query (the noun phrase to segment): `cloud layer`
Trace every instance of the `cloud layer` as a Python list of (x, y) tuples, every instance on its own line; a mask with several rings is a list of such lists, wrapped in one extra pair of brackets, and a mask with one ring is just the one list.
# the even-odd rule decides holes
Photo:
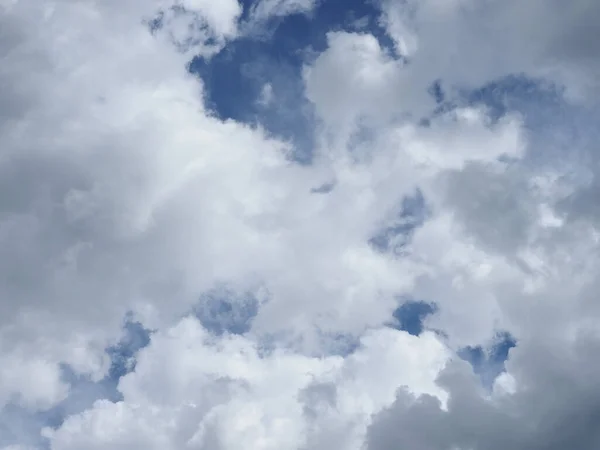
[[(299, 68), (289, 64), (276, 80), (260, 78), (277, 69), (243, 72), (261, 87), (252, 104), (258, 113), (251, 121), (225, 119), (216, 113), (201, 72), (190, 70), (192, 60), (227, 59), (229, 47), (242, 39), (268, 40), (285, 20), (317, 21), (325, 0), (252, 2), (187, 0), (74, 1), (0, 0), (0, 321), (0, 447), (4, 449), (223, 449), (463, 450), (597, 448), (600, 404), (597, 376), (599, 240), (597, 194), (598, 49), (600, 8), (592, 0), (556, 1), (378, 1), (374, 17), (350, 17), (342, 27), (323, 28), (325, 48), (298, 48)], [(431, 303), (410, 335), (398, 319), (412, 302)], [(305, 122), (289, 133), (271, 128), (273, 114), (289, 113)], [(479, 365), (464, 360), (467, 348), (492, 355)], [(512, 347), (506, 362), (492, 360), (508, 335)], [(310, 144), (310, 159), (299, 161), (298, 140)]]

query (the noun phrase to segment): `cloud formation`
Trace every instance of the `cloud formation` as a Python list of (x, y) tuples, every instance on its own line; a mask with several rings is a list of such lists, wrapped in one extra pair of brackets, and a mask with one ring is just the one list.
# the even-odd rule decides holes
[[(208, 63), (238, 39), (266, 39), (262, 27), (271, 19), (318, 18), (320, 3), (308, 1), (131, 0), (127, 2), (0, 0), (0, 207), (0, 449), (49, 449), (239, 449), (460, 450), (595, 448), (600, 444), (598, 432), (598, 275), (597, 138), (599, 57), (595, 43), (599, 10), (592, 0), (576, 0), (565, 6), (555, 1), (377, 1), (378, 13), (360, 29), (326, 29), (325, 49), (302, 48), (302, 108), (309, 104), (311, 161), (298, 162), (294, 143), (268, 130), (259, 116), (251, 123), (219, 118), (210, 105), (203, 78), (187, 70), (194, 56)], [(493, 353), (503, 335), (515, 342), (499, 376), (498, 366), (474, 368), (462, 359), (465, 347)], [(398, 327), (402, 305), (414, 301), (432, 304), (414, 336)], [(266, 82), (256, 105), (277, 105), (279, 91)], [(505, 89), (501, 109), (482, 93)], [(517, 87), (527, 85), (531, 95), (526, 98)]]

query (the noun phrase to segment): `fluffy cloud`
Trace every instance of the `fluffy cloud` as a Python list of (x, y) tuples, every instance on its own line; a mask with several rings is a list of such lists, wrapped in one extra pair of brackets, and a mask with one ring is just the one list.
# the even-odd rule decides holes
[[(346, 358), (336, 356), (313, 358), (279, 350), (265, 354), (257, 344), (243, 337), (229, 337), (217, 340), (203, 329), (195, 319), (187, 318), (171, 329), (154, 337), (151, 345), (139, 355), (136, 371), (122, 378), (119, 388), (124, 393), (124, 401), (117, 403), (99, 401), (92, 410), (70, 419), (57, 431), (46, 431), (56, 449), (87, 448), (197, 448), (236, 449), (243, 445), (258, 449), (301, 448), (318, 435), (318, 441), (339, 427), (347, 432), (348, 444), (340, 448), (355, 448), (360, 442), (370, 415), (393, 401), (395, 391), (399, 385), (410, 385), (415, 393), (444, 396), (434, 383), (435, 374), (448, 358), (444, 347), (431, 333), (418, 338), (393, 330), (381, 330), (365, 335), (357, 352)], [(335, 428), (329, 430), (325, 421), (331, 421)]]
[(465, 363), (445, 368), (438, 382), (451, 393), (446, 409), (442, 408), (436, 397), (426, 396), (417, 397), (404, 392), (399, 393), (394, 405), (377, 416), (368, 433), (367, 448), (375, 450), (392, 448), (437, 449), (465, 448), (492, 450), (510, 447), (516, 449), (560, 449), (569, 446), (584, 449), (595, 449), (600, 442), (597, 427), (598, 398), (597, 394), (596, 365), (589, 359), (598, 349), (598, 338), (587, 335), (580, 338), (576, 344), (560, 348), (556, 343), (520, 347), (512, 354), (509, 369), (516, 376), (511, 382), (518, 386), (516, 391), (502, 389), (498, 382), (492, 397), (485, 394)]
[[(5, 448), (100, 449), (371, 449), (412, 448), (416, 449), (593, 448), (598, 445), (596, 379), (598, 258), (596, 150), (589, 128), (560, 124), (569, 148), (554, 138), (560, 131), (528, 126), (528, 113), (510, 111), (498, 118), (482, 105), (469, 104), (459, 92), (520, 72), (566, 87), (567, 97), (552, 91), (557, 105), (597, 118), (597, 104), (566, 103), (594, 90), (599, 61), (587, 39), (596, 33), (593, 2), (575, 1), (565, 14), (552, 2), (383, 2), (381, 20), (402, 58), (383, 46), (376, 34), (330, 31), (326, 49), (302, 68), (307, 97), (315, 111), (314, 161), (308, 166), (293, 161), (290, 144), (267, 134), (261, 127), (217, 119), (204, 103), (204, 84), (186, 70), (193, 54), (209, 58), (238, 36), (242, 7), (235, 1), (54, 1), (14, 0), (0, 2), (0, 85), (0, 170), (0, 426), (17, 426), (11, 408), (21, 410), (39, 430), (40, 414), (76, 401), (67, 372), (92, 384), (106, 380), (112, 364), (106, 349), (120, 342), (124, 316), (152, 330), (151, 342), (135, 357), (135, 367), (118, 381), (118, 400), (103, 398), (44, 427), (42, 434), (0, 439)], [(492, 347), (500, 332), (508, 332), (518, 343), (490, 392), (457, 356), (465, 346)], [(392, 315), (406, 297), (436, 303), (425, 324), (429, 331), (415, 337), (389, 327)], [(251, 10), (257, 20), (312, 10), (315, 2), (261, 1)], [(418, 193), (423, 199), (422, 224), (406, 220), (405, 199)], [(409, 221), (411, 232), (393, 233), (385, 247), (372, 244), (380, 230), (405, 230)], [(449, 100), (438, 106), (428, 91), (438, 80)]]
[(313, 358), (278, 350), (267, 354), (255, 343), (243, 337), (229, 337), (219, 340), (207, 333), (194, 318), (187, 318), (171, 329), (154, 337), (150, 346), (139, 355), (136, 371), (122, 378), (119, 388), (123, 393), (124, 401), (117, 403), (98, 401), (92, 410), (67, 420), (58, 431), (46, 431), (56, 449), (87, 448), (203, 448), (237, 449), (241, 443), (259, 449), (284, 448), (301, 448), (313, 434), (330, 434), (322, 420), (328, 420), (350, 433), (347, 448), (354, 448), (364, 433), (368, 417), (383, 406), (391, 404), (397, 387), (404, 384), (411, 385), (414, 392), (443, 396), (443, 392), (433, 384), (434, 376), (448, 357), (443, 346), (432, 334), (417, 338), (398, 331), (384, 330), (370, 333), (362, 338), (359, 350), (348, 358), (337, 357)]
[(598, 37), (600, 30), (596, 19), (600, 13), (598, 3), (591, 0), (576, 0), (565, 10), (557, 0), (536, 0), (525, 3), (517, 0), (503, 1), (495, 0), (482, 2), (474, 0), (427, 0), (423, 1), (413, 0), (398, 2), (391, 0), (379, 0), (383, 10), (382, 22), (394, 39), (398, 52), (408, 57), (422, 76), (441, 77), (451, 86), (476, 86), (501, 76), (524, 72), (534, 76), (545, 76), (567, 85), (568, 92), (581, 99), (588, 91), (597, 92), (598, 58), (598, 48), (592, 44)]

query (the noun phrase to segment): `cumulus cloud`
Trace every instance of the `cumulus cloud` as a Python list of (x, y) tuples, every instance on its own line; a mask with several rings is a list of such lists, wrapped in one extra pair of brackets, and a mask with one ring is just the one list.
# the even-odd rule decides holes
[[(597, 429), (598, 274), (597, 151), (591, 127), (573, 123), (578, 117), (597, 118), (598, 56), (591, 40), (597, 33), (597, 4), (581, 0), (559, 7), (558, 2), (381, 1), (379, 22), (396, 47), (386, 47), (379, 30), (326, 30), (326, 48), (308, 59), (301, 70), (306, 99), (314, 110), (312, 164), (295, 162), (293, 145), (255, 125), (218, 119), (207, 105), (203, 81), (186, 70), (192, 57), (209, 59), (246, 31), (243, 27), (275, 17), (318, 11), (318, 2), (261, 1), (251, 6), (249, 22), (237, 1), (62, 1), (10, 0), (0, 6), (0, 162), (0, 429), (26, 430), (0, 437), (2, 448), (100, 449), (396, 449), (595, 448), (599, 443)], [(569, 122), (530, 126), (532, 116), (542, 115), (534, 95), (529, 110), (494, 112), (484, 104), (469, 102), (465, 92), (515, 75), (546, 80), (556, 108), (579, 112)], [(502, 334), (517, 342), (491, 391), (460, 357), (465, 346), (491, 351)], [(418, 337), (389, 326), (407, 298), (434, 304)], [(150, 339), (132, 347), (125, 366), (115, 375), (109, 349), (123, 344), (123, 318), (138, 322)], [(407, 198), (419, 193), (420, 220), (407, 220)], [(260, 101), (266, 105), (278, 101), (267, 83)], [(88, 395), (76, 394), (75, 380), (85, 380)], [(375, 244), (384, 229), (387, 245)]]
[(565, 9), (557, 0), (536, 0), (526, 3), (518, 1), (437, 0), (409, 1), (377, 0), (384, 12), (380, 20), (394, 40), (397, 51), (413, 61), (415, 70), (426, 76), (442, 76), (449, 85), (468, 86), (472, 87), (503, 75), (526, 73), (536, 76), (545, 76), (558, 82), (567, 84), (568, 92), (579, 98), (590, 90), (597, 93), (598, 57), (598, 48), (592, 44), (600, 32), (597, 19), (600, 14), (598, 3), (591, 0), (576, 0)]
[[(356, 448), (365, 432), (364, 425), (369, 415), (392, 402), (398, 383), (412, 386), (413, 392), (444, 396), (432, 381), (447, 357), (444, 347), (431, 333), (418, 338), (396, 330), (377, 330), (364, 336), (357, 352), (346, 358), (335, 356), (315, 358), (277, 349), (265, 355), (257, 343), (240, 336), (217, 339), (206, 332), (195, 318), (187, 318), (172, 328), (154, 337), (150, 346), (139, 355), (136, 371), (122, 378), (119, 388), (124, 396), (124, 402), (114, 403), (99, 401), (92, 410), (67, 420), (59, 430), (45, 430), (56, 449), (95, 448), (192, 448), (237, 449), (241, 445), (259, 449), (302, 448), (318, 435), (318, 441), (339, 428), (345, 430), (348, 443), (340, 448)], [(330, 421), (334, 427), (331, 431), (324, 420)]]

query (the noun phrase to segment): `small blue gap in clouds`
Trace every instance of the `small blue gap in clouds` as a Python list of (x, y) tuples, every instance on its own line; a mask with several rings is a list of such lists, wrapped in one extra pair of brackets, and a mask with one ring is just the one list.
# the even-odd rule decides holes
[(320, 335), (322, 341), (321, 345), (324, 350), (324, 356), (340, 356), (345, 357), (353, 353), (360, 348), (360, 339), (350, 334), (338, 333), (327, 333), (321, 332)]
[(487, 111), (492, 122), (496, 122), (509, 113), (520, 113), (526, 127), (532, 129), (538, 128), (556, 120), (557, 116), (568, 117), (563, 99), (563, 90), (557, 86), (540, 79), (529, 78), (524, 75), (515, 74), (503, 77), (471, 90), (461, 89), (448, 96), (443, 84), (443, 80), (436, 80), (429, 88), (428, 92), (436, 102), (437, 106), (432, 115), (422, 119), (422, 125), (428, 126), (432, 120), (457, 108), (466, 106), (475, 107), (484, 107)]
[(516, 340), (508, 333), (504, 332), (498, 334), (494, 342), (488, 350), (481, 346), (467, 347), (459, 350), (458, 355), (471, 364), (475, 373), (480, 376), (483, 385), (487, 388), (491, 388), (496, 378), (505, 371), (505, 362), (508, 358), (510, 349), (517, 346)]
[(273, 333), (260, 334), (255, 336), (258, 355), (262, 358), (269, 357), (276, 350), (283, 350), (295, 352), (299, 351), (302, 353), (308, 350), (309, 354), (314, 357), (339, 356), (345, 357), (350, 355), (360, 348), (361, 344), (359, 337), (352, 333), (334, 332), (325, 331), (317, 326), (314, 334), (306, 342), (306, 336), (302, 336), (284, 331), (280, 331)]
[(422, 301), (407, 301), (394, 311), (393, 316), (394, 320), (393, 327), (403, 331), (405, 331), (414, 336), (418, 336), (424, 331), (423, 322), (427, 316), (436, 312), (436, 308), (435, 304)]
[[(487, 84), (471, 92), (464, 92), (461, 100), (464, 104), (472, 106), (482, 106), (487, 108), (493, 123), (510, 114), (517, 114), (522, 120), (524, 133), (527, 133), (528, 150), (522, 159), (522, 164), (529, 165), (539, 171), (546, 165), (552, 166), (566, 164), (586, 158), (586, 146), (600, 135), (600, 131), (590, 136), (590, 130), (600, 130), (597, 126), (598, 116), (586, 108), (568, 101), (564, 96), (564, 88), (541, 79), (530, 78), (523, 75), (511, 75)], [(585, 141), (580, 141), (585, 134)], [(535, 150), (543, 148), (543, 152)]]
[(496, 120), (508, 113), (514, 111), (521, 113), (528, 125), (535, 126), (550, 118), (546, 115), (551, 111), (555, 114), (558, 106), (562, 101), (562, 90), (555, 86), (541, 80), (534, 79), (521, 75), (510, 75), (494, 81), (472, 91), (463, 93), (465, 101), (470, 105), (482, 105), (487, 107), (493, 120)]
[(436, 80), (430, 87), (428, 93), (434, 98), (435, 102), (439, 105), (444, 103), (446, 98), (445, 92), (444, 91), (440, 80)]
[(208, 331), (218, 336), (229, 333), (241, 335), (247, 333), (251, 328), (253, 319), (257, 315), (260, 305), (259, 299), (250, 292), (246, 292), (240, 293), (226, 287), (218, 287), (202, 295), (198, 305), (194, 308), (193, 313)]
[(316, 187), (311, 189), (311, 193), (316, 194), (326, 194), (332, 192), (335, 187), (335, 183), (333, 182), (329, 182)]
[(429, 87), (429, 93), (435, 100), (438, 106), (431, 117), (423, 119), (427, 121), (457, 108), (466, 106), (486, 108), (492, 121), (497, 121), (508, 113), (516, 112), (521, 114), (527, 127), (536, 128), (556, 118), (565, 105), (562, 97), (563, 93), (562, 89), (543, 80), (531, 78), (517, 74), (503, 77), (471, 90), (463, 89), (455, 92), (453, 96), (448, 96), (443, 86), (443, 80), (437, 80)]
[(61, 426), (66, 417), (80, 412), (92, 406), (94, 402), (100, 399), (106, 399), (113, 402), (122, 401), (122, 395), (117, 389), (120, 378), (135, 369), (135, 355), (150, 343), (151, 332), (139, 323), (131, 320), (131, 316), (127, 316), (123, 329), (125, 333), (117, 345), (109, 347), (106, 351), (112, 360), (108, 375), (98, 382), (93, 382), (87, 377), (78, 375), (68, 366), (62, 366), (63, 379), (70, 384), (70, 392), (68, 398), (55, 407), (47, 411), (38, 413), (38, 420), (46, 426), (54, 428)]
[(421, 226), (427, 218), (427, 208), (425, 199), (420, 189), (416, 189), (413, 195), (404, 197), (401, 204), (400, 211), (396, 219), (390, 224), (381, 229), (378, 233), (369, 240), (370, 245), (377, 250), (381, 252), (387, 252), (391, 251), (400, 255), (409, 242), (415, 229)]
[(107, 352), (111, 358), (112, 363), (109, 372), (108, 379), (116, 381), (123, 376), (135, 369), (135, 355), (150, 343), (151, 332), (138, 322), (128, 320), (124, 326), (124, 336), (117, 345), (109, 348)]

